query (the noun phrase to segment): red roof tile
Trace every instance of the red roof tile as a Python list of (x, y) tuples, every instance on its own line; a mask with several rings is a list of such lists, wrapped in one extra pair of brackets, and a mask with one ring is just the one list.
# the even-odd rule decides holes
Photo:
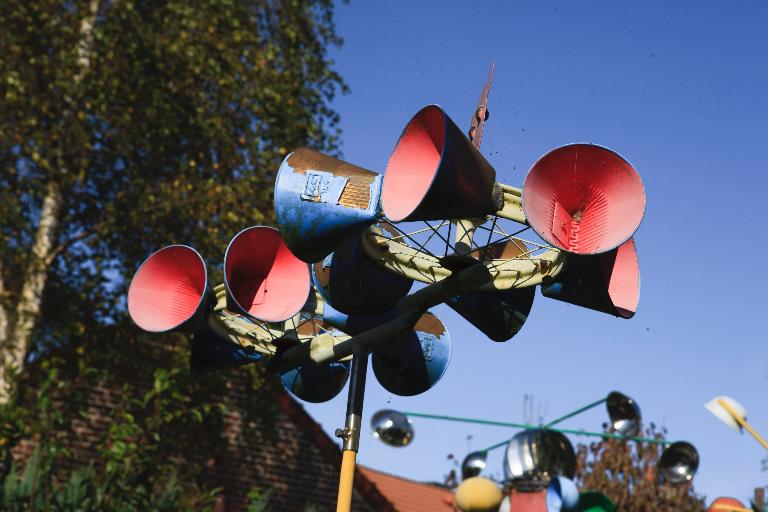
[(399, 512), (454, 512), (452, 492), (444, 488), (434, 485), (422, 483), (389, 474), (358, 465), (359, 472), (376, 486), (378, 490), (395, 508)]

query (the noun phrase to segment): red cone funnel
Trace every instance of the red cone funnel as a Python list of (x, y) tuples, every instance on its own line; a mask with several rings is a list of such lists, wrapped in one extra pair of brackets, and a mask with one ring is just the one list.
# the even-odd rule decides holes
[(310, 279), (308, 266), (291, 253), (277, 229), (261, 226), (254, 226), (242, 231), (232, 239), (225, 254), (224, 267), (225, 283), (230, 298), (235, 309), (251, 318), (269, 322), (276, 322), (286, 320), (298, 312), (307, 300), (310, 286)]
[(548, 297), (627, 319), (633, 317), (638, 308), (640, 287), (639, 264), (634, 240), (631, 238), (619, 247), (606, 253), (585, 256), (569, 255), (566, 261), (566, 266), (562, 273), (553, 280), (542, 284), (541, 288), (542, 294)]
[(387, 165), (382, 188), (382, 206), (385, 216), (392, 222), (462, 218), (478, 218), (493, 213), (502, 206), (494, 195), (495, 171), (441, 108), (435, 105), (429, 105), (418, 112), (410, 121), (401, 135)]
[(632, 166), (618, 154), (603, 147), (587, 144), (573, 144), (558, 148), (546, 154), (535, 163), (526, 177), (523, 190), (523, 205), (528, 222), (541, 238), (553, 245), (575, 254), (594, 254), (608, 251), (617, 247), (628, 239), (638, 227), (644, 215), (645, 203), (645, 193), (641, 179)]
[(202, 257), (193, 248), (183, 245), (172, 245), (159, 250), (150, 256), (140, 267), (131, 281), (128, 293), (128, 311), (131, 318), (141, 329), (152, 332), (163, 332), (173, 330), (186, 330), (184, 324), (193, 320), (202, 309), (207, 287), (207, 271)]

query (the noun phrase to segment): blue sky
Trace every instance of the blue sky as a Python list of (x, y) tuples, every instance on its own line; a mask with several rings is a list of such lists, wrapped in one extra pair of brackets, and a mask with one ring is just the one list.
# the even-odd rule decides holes
[[(645, 218), (636, 235), (642, 283), (639, 312), (629, 322), (537, 296), (529, 320), (518, 336), (504, 344), (493, 343), (443, 305), (433, 311), (446, 323), (453, 340), (453, 360), (443, 380), (429, 392), (409, 399), (390, 395), (369, 375), (359, 462), (378, 469), (422, 480), (439, 480), (451, 467), (445, 456), (453, 452), (460, 460), (469, 450), (487, 447), (515, 433), (501, 428), (416, 420), (416, 439), (407, 449), (388, 448), (371, 437), (367, 421), (381, 407), (509, 421), (556, 417), (618, 389), (638, 400), (646, 420), (668, 428), (670, 440), (688, 440), (698, 448), (702, 462), (694, 486), (710, 500), (723, 494), (748, 499), (754, 487), (768, 483), (768, 474), (760, 471), (764, 450), (751, 438), (727, 428), (702, 406), (717, 394), (731, 395), (747, 407), (752, 426), (768, 436), (768, 341), (765, 334), (768, 164), (768, 3), (756, 1), (726, 2), (354, 2), (337, 6), (337, 27), (346, 44), (333, 55), (352, 92), (334, 102), (342, 117), (344, 159), (382, 173), (400, 131), (415, 112), (428, 103), (439, 103), (461, 127), (467, 127), (492, 60), (496, 66), (482, 151), (496, 170), (498, 180), (519, 187), (533, 162), (551, 148), (571, 142), (594, 142), (616, 150), (633, 163), (645, 182), (648, 203)], [(306, 406), (329, 433), (344, 423), (345, 392), (329, 403)], [(562, 427), (598, 430), (607, 417), (602, 408), (562, 423)], [(491, 473), (501, 474), (502, 450), (497, 450), (488, 462)], [(524, 395), (534, 395), (534, 418), (524, 417)]]

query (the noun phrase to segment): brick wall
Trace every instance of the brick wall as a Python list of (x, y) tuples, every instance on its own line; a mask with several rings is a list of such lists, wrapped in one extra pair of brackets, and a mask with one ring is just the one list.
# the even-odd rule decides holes
[[(254, 389), (248, 376), (243, 370), (230, 370), (226, 375), (226, 392), (230, 408), (223, 418), (222, 433), (224, 443), (197, 446), (189, 454), (190, 460), (204, 461), (206, 483), (212, 487), (219, 487), (223, 490), (216, 510), (242, 510), (246, 494), (254, 487), (271, 490), (269, 509), (274, 511), (301, 512), (310, 504), (322, 511), (335, 511), (341, 453), (339, 443), (327, 436), (301, 405), (283, 389), (276, 377), (269, 376), (263, 386)], [(114, 384), (89, 385), (85, 393), (74, 393), (59, 401), (62, 407), (88, 411), (85, 418), (72, 417), (68, 432), (60, 433), (73, 456), (64, 464), (70, 468), (86, 465), (98, 457), (95, 446), (107, 430), (114, 410), (121, 399), (118, 379)], [(395, 511), (393, 507), (366, 477), (358, 473), (356, 477), (352, 511), (356, 512)], [(132, 382), (150, 384), (154, 361), (144, 359), (141, 365), (144, 369), (133, 374)], [(14, 449), (15, 458), (27, 457), (32, 449), (32, 442), (26, 440)], [(216, 432), (209, 437), (220, 439)], [(85, 403), (72, 403), (74, 399)]]

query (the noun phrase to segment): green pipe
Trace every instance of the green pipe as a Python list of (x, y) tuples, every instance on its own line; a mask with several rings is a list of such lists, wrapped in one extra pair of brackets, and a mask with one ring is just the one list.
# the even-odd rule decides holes
[(536, 428), (540, 428), (534, 425), (514, 423), (477, 419), (452, 416), (438, 415), (425, 414), (413, 412), (401, 412), (407, 416), (450, 421), (481, 424), (487, 425), (507, 427), (527, 429)]
[(556, 419), (548, 423), (544, 428), (548, 428), (554, 425), (588, 410), (606, 402), (607, 398), (603, 398), (583, 407), (576, 410), (566, 415)]
[[(642, 437), (630, 437), (612, 433), (600, 432), (594, 432), (582, 430), (549, 428), (546, 426), (540, 426), (527, 424), (495, 421), (451, 416), (426, 414), (406, 411), (401, 413), (411, 417), (477, 424), (495, 426), (518, 428), (527, 430), (532, 429), (546, 429), (565, 434), (570, 434), (580, 436), (600, 437), (606, 439), (614, 439), (662, 445), (669, 444), (667, 440)], [(488, 452), (505, 445), (510, 441), (508, 439), (478, 451)]]

